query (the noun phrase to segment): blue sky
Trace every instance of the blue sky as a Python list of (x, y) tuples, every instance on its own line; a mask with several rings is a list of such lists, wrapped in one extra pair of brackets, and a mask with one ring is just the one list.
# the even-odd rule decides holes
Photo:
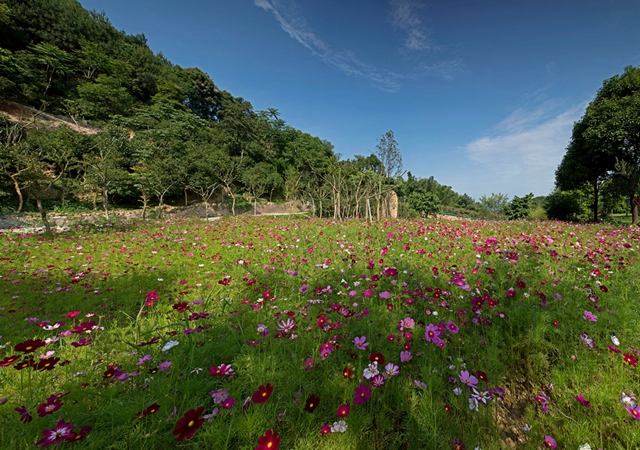
[(378, 137), (393, 129), (406, 169), (420, 177), (434, 176), (437, 181), (476, 198), (493, 193), (547, 195), (553, 188), (554, 174), (571, 136), (571, 129), (606, 78), (622, 73), (626, 65), (640, 66), (640, 3), (636, 0), (485, 0), (481, 1), (459, 0), (315, 0), (79, 0), (85, 8), (105, 12), (115, 27), (131, 34), (144, 33), (153, 52), (162, 52), (170, 61), (184, 67), (201, 67), (221, 88), (250, 101), (256, 110), (276, 108), (288, 124), (331, 142), (344, 158), (373, 153)]

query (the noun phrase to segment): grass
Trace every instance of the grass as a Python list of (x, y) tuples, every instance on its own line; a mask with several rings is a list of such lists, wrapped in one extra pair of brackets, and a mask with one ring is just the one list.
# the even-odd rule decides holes
[[(637, 229), (541, 222), (442, 221), (374, 223), (294, 218), (241, 217), (216, 221), (172, 220), (133, 224), (124, 227), (80, 226), (55, 236), (2, 234), (0, 318), (1, 365), (0, 442), (12, 449), (47, 445), (45, 431), (72, 422), (78, 448), (147, 449), (178, 448), (260, 448), (268, 429), (278, 432), (281, 448), (365, 449), (540, 448), (550, 435), (560, 448), (576, 448), (588, 442), (592, 448), (633, 449), (640, 440), (640, 424), (620, 400), (638, 389), (638, 370), (632, 363), (640, 343), (637, 256), (640, 234)], [(364, 378), (374, 353), (398, 366), (399, 375)], [(178, 442), (182, 417), (203, 406), (204, 423), (193, 420), (194, 434)], [(274, 391), (265, 403), (256, 403), (254, 393), (269, 383)], [(353, 395), (368, 385), (372, 395), (360, 406)], [(25, 354), (27, 340), (46, 340), (47, 345)], [(317, 409), (307, 413), (305, 406), (312, 394), (320, 399)], [(434, 341), (425, 332), (430, 324), (443, 327)], [(344, 419), (335, 414), (341, 405), (350, 405), (350, 413)], [(364, 336), (369, 344), (360, 351), (353, 340)], [(37, 411), (55, 403), (56, 410), (40, 417)], [(53, 370), (41, 369), (49, 351)], [(223, 396), (236, 400), (231, 408), (224, 408)], [(591, 405), (587, 407), (574, 398), (580, 394)], [(60, 437), (52, 446), (72, 445)], [(587, 320), (585, 310), (597, 316), (597, 321)], [(410, 352), (411, 358), (403, 362), (400, 352)], [(336, 431), (322, 435), (325, 424)], [(56, 402), (49, 396), (68, 393)], [(179, 344), (162, 351), (171, 340)]]

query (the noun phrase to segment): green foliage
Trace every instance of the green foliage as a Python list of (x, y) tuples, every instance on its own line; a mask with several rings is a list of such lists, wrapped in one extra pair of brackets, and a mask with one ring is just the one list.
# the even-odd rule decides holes
[(510, 203), (505, 207), (505, 216), (510, 220), (515, 220), (528, 218), (530, 214), (532, 204), (533, 196), (532, 192), (523, 197), (514, 196)]
[(409, 194), (409, 203), (413, 209), (425, 216), (435, 215), (441, 212), (442, 206), (439, 199), (435, 193), (431, 192), (423, 192), (417, 191)]
[(548, 218), (551, 219), (566, 221), (572, 221), (577, 220), (582, 213), (582, 209), (578, 197), (578, 193), (574, 191), (562, 191), (556, 190), (547, 196), (544, 207)]

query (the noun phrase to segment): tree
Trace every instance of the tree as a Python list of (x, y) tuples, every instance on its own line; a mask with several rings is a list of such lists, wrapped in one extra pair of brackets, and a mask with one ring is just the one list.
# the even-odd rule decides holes
[(84, 175), (84, 188), (90, 191), (94, 191), (101, 196), (106, 219), (109, 220), (109, 195), (117, 192), (121, 192), (125, 189), (129, 179), (125, 159), (127, 143), (127, 137), (123, 131), (115, 128), (98, 134), (95, 139), (95, 145), (85, 152), (81, 162)]
[(532, 201), (534, 196), (532, 192), (523, 197), (514, 196), (514, 197), (505, 209), (505, 216), (510, 220), (524, 219), (529, 217)]
[(413, 209), (425, 216), (434, 215), (441, 212), (441, 204), (437, 195), (432, 192), (423, 192), (417, 191), (409, 194), (409, 203)]
[(573, 221), (578, 218), (582, 211), (578, 198), (575, 191), (562, 191), (556, 190), (547, 196), (544, 204), (544, 208), (548, 218), (565, 221)]
[(390, 130), (380, 137), (376, 146), (377, 150), (377, 155), (382, 165), (382, 174), (388, 178), (398, 178), (402, 176), (403, 172), (403, 168), (402, 157), (398, 149), (398, 145), (395, 139), (393, 131)]
[(258, 198), (267, 192), (270, 182), (270, 178), (273, 171), (273, 166), (267, 163), (261, 162), (245, 170), (242, 174), (241, 178), (247, 189), (253, 197), (254, 203), (254, 215), (257, 215), (257, 202)]
[(566, 190), (580, 188), (580, 184), (589, 183), (593, 186), (594, 196), (593, 208), (595, 221), (597, 221), (599, 189), (606, 180), (614, 176), (624, 177), (629, 185), (626, 191), (632, 216), (632, 224), (638, 224), (637, 198), (640, 179), (632, 174), (640, 165), (640, 67), (628, 66), (622, 75), (617, 75), (604, 81), (595, 98), (588, 106), (584, 115), (574, 126), (572, 138), (566, 153), (556, 173), (556, 184), (559, 189)]
[(481, 196), (478, 201), (479, 201), (481, 207), (491, 213), (498, 214), (502, 214), (509, 201), (509, 197), (505, 194), (497, 193), (493, 193), (488, 197), (485, 195)]

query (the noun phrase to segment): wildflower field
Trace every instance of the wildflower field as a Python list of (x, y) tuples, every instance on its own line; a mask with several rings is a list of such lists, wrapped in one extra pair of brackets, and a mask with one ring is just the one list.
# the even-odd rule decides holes
[(369, 224), (355, 219), (340, 223), (317, 219), (226, 218), (217, 222), (169, 221), (118, 226), (83, 226), (52, 236), (0, 233), (0, 441), (2, 448), (174, 449), (499, 449), (503, 448), (630, 449), (640, 448), (640, 409), (633, 394), (640, 391), (637, 363), (640, 356), (640, 264), (637, 260), (640, 237), (638, 229), (548, 222), (408, 221)]

